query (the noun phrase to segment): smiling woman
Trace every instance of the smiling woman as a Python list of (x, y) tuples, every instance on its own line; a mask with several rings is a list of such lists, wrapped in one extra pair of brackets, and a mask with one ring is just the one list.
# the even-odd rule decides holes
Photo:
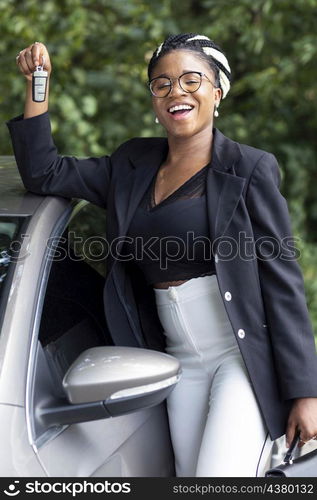
[(115, 345), (146, 347), (164, 351), (179, 359), (184, 375), (166, 399), (177, 476), (236, 477), (264, 476), (274, 441), (284, 434), (289, 444), (299, 428), (302, 444), (317, 435), (317, 359), (312, 328), (307, 307), (302, 273), (292, 248), (283, 244), (293, 238), (287, 204), (279, 189), (281, 177), (277, 161), (273, 154), (230, 140), (213, 125), (220, 103), (229, 93), (231, 82), (231, 70), (226, 56), (219, 46), (203, 34), (187, 33), (167, 37), (154, 52), (148, 67), (149, 89), (156, 118), (165, 129), (166, 137), (134, 138), (121, 145), (110, 157), (80, 159), (59, 155), (52, 139), (48, 110), (48, 91), (44, 103), (32, 102), (31, 81), (36, 65), (44, 58), (49, 78), (52, 69), (48, 52), (44, 44), (36, 43), (18, 53), (17, 62), (27, 81), (25, 113), (8, 122), (18, 167), (26, 187), (36, 193), (83, 198), (107, 209), (106, 233), (109, 250), (106, 260), (107, 272), (103, 297), (107, 324)]
[(214, 111), (218, 108), (222, 93), (221, 89), (215, 83), (215, 74), (206, 61), (197, 57), (192, 51), (184, 50), (173, 50), (160, 58), (152, 71), (153, 78), (148, 82), (153, 98), (153, 107), (159, 122), (164, 126), (171, 137), (176, 137), (180, 134), (191, 136), (198, 134), (210, 137), (210, 132), (212, 128)]

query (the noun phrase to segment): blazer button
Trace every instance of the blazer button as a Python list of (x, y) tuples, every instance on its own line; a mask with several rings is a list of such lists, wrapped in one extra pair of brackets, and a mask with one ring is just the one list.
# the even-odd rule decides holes
[(215, 263), (219, 263), (217, 262), (219, 261), (218, 254), (215, 254)]
[(232, 297), (231, 293), (228, 291), (226, 291), (224, 295), (226, 301), (230, 301)]
[(239, 338), (243, 339), (245, 336), (245, 331), (243, 329), (239, 329), (238, 332), (238, 334)]
[(177, 293), (175, 289), (174, 288), (170, 288), (172, 289), (168, 290), (168, 294), (173, 301), (177, 301)]

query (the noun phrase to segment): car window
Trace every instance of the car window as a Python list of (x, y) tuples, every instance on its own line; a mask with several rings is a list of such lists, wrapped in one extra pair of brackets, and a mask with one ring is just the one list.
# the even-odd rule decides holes
[(1, 319), (1, 311), (3, 308), (12, 275), (11, 269), (13, 268), (14, 264), (17, 260), (22, 240), (22, 228), (28, 218), (20, 216), (0, 216), (0, 321)]
[(67, 235), (67, 239), (76, 259), (81, 260), (85, 262), (94, 269), (102, 276), (106, 277), (106, 269), (105, 258), (107, 254), (106, 231), (106, 210), (87, 202), (83, 201), (80, 204), (80, 210), (72, 217), (68, 226)]
[(75, 210), (67, 227), (58, 241), (54, 243), (54, 252), (52, 256), (52, 263), (45, 294), (39, 332), (39, 339), (43, 347), (55, 379), (60, 388), (63, 376), (70, 365), (82, 351), (91, 347), (103, 345), (113, 345), (107, 326), (104, 313), (103, 296), (105, 265), (103, 256), (99, 254), (101, 246), (98, 242), (104, 240), (105, 224), (105, 210), (86, 202), (80, 203)]

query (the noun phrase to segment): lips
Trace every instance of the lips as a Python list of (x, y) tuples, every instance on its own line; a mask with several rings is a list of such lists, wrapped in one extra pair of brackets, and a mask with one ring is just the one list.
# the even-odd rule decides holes
[(188, 116), (194, 108), (194, 106), (190, 104), (186, 103), (176, 103), (178, 102), (171, 104), (167, 110), (170, 116), (175, 120), (183, 119), (184, 118)]

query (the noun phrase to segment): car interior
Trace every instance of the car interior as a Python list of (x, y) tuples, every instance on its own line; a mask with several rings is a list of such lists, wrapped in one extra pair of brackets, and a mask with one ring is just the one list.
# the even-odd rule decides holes
[(102, 298), (103, 294), (104, 278), (86, 262), (75, 260), (74, 256), (68, 255), (62, 260), (53, 262), (47, 287), (43, 308), (39, 334), (39, 338), (48, 361), (58, 394), (63, 396), (62, 380), (69, 367), (81, 352), (89, 348), (104, 345), (114, 345), (108, 331), (104, 314)]

